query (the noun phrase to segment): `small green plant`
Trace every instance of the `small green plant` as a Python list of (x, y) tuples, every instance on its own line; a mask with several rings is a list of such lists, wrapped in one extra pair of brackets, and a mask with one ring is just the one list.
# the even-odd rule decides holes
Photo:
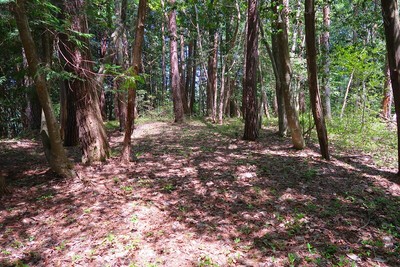
[(130, 219), (130, 221), (134, 224), (136, 224), (138, 221), (138, 216), (136, 215), (132, 215)]
[(169, 192), (169, 193), (175, 190), (175, 186), (172, 184), (166, 184), (163, 188), (163, 190)]
[(126, 192), (132, 192), (133, 191), (133, 187), (131, 186), (121, 186), (121, 189)]
[(72, 254), (72, 258), (71, 256), (73, 263), (74, 261), (74, 263), (78, 261), (83, 257), (81, 255), (77, 254), (73, 255)]
[(214, 267), (218, 267), (219, 265), (213, 261), (211, 257), (207, 255), (204, 255), (200, 257), (197, 264), (198, 267), (205, 267), (209, 266)]
[(50, 193), (43, 195), (37, 198), (37, 200), (41, 201), (48, 200), (53, 198), (53, 195)]
[(24, 245), (23, 243), (17, 240), (16, 240), (12, 242), (11, 247), (18, 249), (23, 247)]
[(324, 249), (323, 252), (323, 256), (328, 259), (332, 258), (337, 252), (338, 251), (338, 247), (332, 244), (328, 244)]
[(90, 214), (91, 212), (91, 208), (87, 208), (82, 211), (86, 214)]
[(310, 243), (307, 243), (307, 250), (308, 250), (310, 254), (315, 254), (316, 250)]
[(293, 253), (288, 253), (288, 259), (290, 267), (294, 267), (295, 265), (295, 263), (298, 258), (297, 254)]
[(237, 244), (241, 242), (241, 239), (237, 237), (237, 238), (234, 239), (234, 243)]
[(111, 243), (116, 239), (115, 235), (112, 233), (110, 233), (106, 236), (105, 240), (106, 242)]
[(12, 253), (9, 251), (4, 249), (5, 250), (3, 250), (0, 252), (5, 255), (9, 255)]
[(117, 177), (115, 177), (114, 176), (113, 181), (115, 184), (119, 184), (121, 182), (119, 178)]
[(303, 176), (306, 181), (309, 181), (313, 179), (317, 176), (317, 170), (313, 168), (311, 168), (307, 169), (304, 173)]
[(57, 246), (54, 248), (58, 251), (61, 251), (65, 249), (66, 245), (66, 243), (63, 239), (63, 241), (61, 241), (61, 243)]

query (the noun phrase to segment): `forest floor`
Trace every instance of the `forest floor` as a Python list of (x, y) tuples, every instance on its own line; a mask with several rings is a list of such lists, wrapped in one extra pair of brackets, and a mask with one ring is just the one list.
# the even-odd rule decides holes
[(394, 169), (376, 167), (371, 156), (354, 151), (339, 151), (332, 147), (332, 161), (321, 160), (316, 144), (309, 142), (307, 150), (297, 151), (291, 148), (290, 139), (278, 137), (275, 128), (264, 128), (257, 142), (241, 141), (241, 127), (214, 125), (199, 121), (189, 121), (182, 126), (166, 122), (155, 122), (138, 125), (133, 134), (134, 161), (127, 165), (121, 164), (118, 158), (123, 136), (117, 131), (109, 132), (113, 157), (106, 162), (89, 166), (79, 163), (79, 152), (70, 149), (69, 154), (75, 162), (79, 177), (68, 179), (57, 178), (48, 168), (39, 142), (25, 139), (0, 141), (0, 168), (8, 170), (7, 180), (11, 193), (2, 197), (0, 205), (0, 266), (261, 266), (400, 266), (400, 187)]

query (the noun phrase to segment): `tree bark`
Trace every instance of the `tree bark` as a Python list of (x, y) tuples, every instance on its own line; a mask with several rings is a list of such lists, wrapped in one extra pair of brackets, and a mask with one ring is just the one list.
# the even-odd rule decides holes
[[(116, 5), (115, 7), (117, 11), (116, 16), (118, 17), (117, 22), (117, 27), (112, 35), (113, 39), (115, 54), (114, 59), (114, 63), (122, 68), (122, 70), (126, 70), (127, 66), (128, 50), (128, 43), (126, 33), (126, 20), (127, 4), (127, 0), (120, 1), (116, 1)], [(126, 91), (121, 89), (122, 82), (122, 78), (115, 78), (113, 82), (114, 92), (115, 90), (116, 116), (119, 122), (119, 128), (120, 132), (125, 131), (125, 126), (127, 114), (127, 96)]]
[(244, 134), (243, 139), (253, 141), (257, 139), (258, 135), (258, 115), (257, 94), (257, 90), (258, 46), (258, 11), (257, 13), (258, 0), (248, 0), (248, 26), (246, 42), (247, 42), (246, 57), (246, 64), (245, 87), (243, 93), (247, 102), (245, 108), (245, 119)]
[(217, 83), (217, 76), (218, 54), (219, 33), (215, 30), (211, 30), (209, 36), (210, 34), (210, 43), (214, 44), (209, 56), (208, 61), (207, 78), (208, 76), (207, 85), (207, 116), (210, 116), (212, 121), (215, 123), (216, 121), (216, 117)]
[[(17, 0), (14, 6), (12, 7), (20, 37), (26, 54), (30, 74), (34, 80), (37, 93), (45, 115), (48, 134), (49, 147), (50, 157), (47, 158), (49, 162), (51, 169), (59, 175), (65, 177), (73, 177), (72, 165), (67, 157), (60, 138), (59, 125), (56, 119), (44, 75), (39, 72), (40, 63), (35, 44), (33, 40), (29, 25), (25, 8), (25, 0)], [(43, 134), (47, 136), (47, 132)], [(42, 143), (46, 143), (44, 139)]]
[(385, 65), (385, 76), (383, 96), (382, 105), (382, 117), (386, 119), (390, 119), (391, 117), (391, 108), (392, 96), (392, 92), (390, 76), (390, 71), (388, 63), (388, 61)]
[(175, 123), (183, 123), (184, 119), (184, 114), (182, 98), (181, 89), (179, 69), (178, 60), (178, 47), (177, 40), (178, 38), (177, 34), (176, 15), (175, 4), (175, 0), (169, 0), (170, 5), (172, 6), (169, 15), (169, 20), (170, 42), (170, 53), (171, 75), (171, 83), (173, 98), (173, 106), (175, 118)]
[(189, 107), (188, 102), (189, 104), (188, 97), (188, 91), (186, 87), (186, 81), (187, 75), (186, 77), (187, 67), (185, 55), (185, 43), (183, 34), (180, 34), (180, 65), (179, 63), (180, 69), (180, 84), (182, 99), (182, 103), (185, 116), (189, 114)]
[[(132, 71), (131, 76), (137, 76), (140, 71), (140, 67), (142, 60), (142, 49), (144, 37), (144, 28), (147, 4), (147, 0), (140, 0), (139, 3), (136, 28), (135, 39), (133, 47)], [(136, 98), (136, 84), (134, 84), (133, 87), (128, 89), (128, 94), (127, 115), (125, 132), (121, 157), (121, 160), (126, 163), (130, 161), (131, 141), (131, 137), (133, 130), (134, 122), (134, 118), (135, 114), (134, 109)]]
[(319, 143), (322, 156), (327, 160), (331, 159), (330, 158), (329, 153), (327, 132), (325, 124), (324, 117), (320, 95), (318, 86), (317, 67), (317, 61), (315, 31), (315, 19), (314, 0), (305, 0), (305, 24), (306, 40), (307, 60), (308, 80), (310, 96), (310, 101), (312, 109), (314, 120), (316, 126)]
[[(276, 34), (277, 42), (279, 45), (277, 61), (277, 66), (280, 78), (280, 82), (283, 93), (284, 104), (289, 128), (290, 128), (292, 141), (294, 148), (299, 149), (303, 149), (305, 145), (299, 121), (298, 114), (295, 108), (293, 101), (293, 94), (290, 89), (291, 72), (290, 57), (289, 55), (288, 38), (286, 21), (287, 21), (288, 12), (287, 8), (283, 4), (283, 0), (273, 0), (273, 7), (276, 15), (278, 16), (275, 23), (277, 32)], [(279, 12), (278, 11), (278, 4), (284, 8)]]
[[(74, 92), (76, 111), (76, 118), (79, 131), (79, 138), (82, 151), (82, 162), (87, 163), (106, 160), (109, 156), (110, 150), (106, 133), (103, 123), (97, 91), (97, 86), (94, 75), (88, 39), (79, 35), (75, 36), (83, 46), (79, 46), (77, 42), (61, 33), (60, 40), (65, 40), (60, 43), (62, 55), (66, 62), (65, 63), (64, 69), (78, 77), (68, 80), (68, 88)], [(87, 3), (83, 0), (68, 1), (64, 0), (62, 8), (63, 14), (68, 14), (71, 34), (81, 33), (88, 34), (88, 24), (85, 9)]]
[[(398, 143), (400, 143), (400, 28), (399, 15), (398, 4), (396, 0), (381, 0), (382, 12), (384, 28), (385, 29), (386, 45), (387, 52), (392, 86), (395, 109), (396, 115), (397, 129), (397, 133)], [(400, 170), (400, 147), (398, 144), (398, 166), (399, 170)], [(400, 171), (398, 173), (400, 176)]]
[(324, 29), (321, 37), (322, 67), (323, 65), (322, 72), (321, 82), (322, 86), (322, 90), (324, 93), (324, 103), (323, 108), (324, 115), (327, 120), (331, 120), (332, 117), (331, 112), (330, 87), (329, 83), (330, 63), (329, 49), (330, 50), (329, 44), (330, 32), (329, 34), (330, 22), (330, 7), (328, 2), (323, 8), (323, 19)]

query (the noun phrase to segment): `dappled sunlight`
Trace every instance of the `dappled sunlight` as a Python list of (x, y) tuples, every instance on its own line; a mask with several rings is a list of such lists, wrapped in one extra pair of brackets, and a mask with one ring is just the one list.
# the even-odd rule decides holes
[[(26, 263), (45, 262), (49, 265), (98, 265), (117, 264), (125, 266), (134, 263), (141, 267), (151, 263), (157, 266), (195, 266), (205, 262), (226, 266), (256, 266), (261, 263), (273, 266), (283, 266), (288, 263), (288, 253), (293, 253), (302, 259), (302, 266), (313, 266), (319, 260), (323, 266), (329, 266), (340, 261), (341, 257), (365, 266), (395, 266), (400, 263), (396, 253), (399, 241), (398, 224), (399, 187), (384, 176), (384, 172), (370, 165), (364, 167), (363, 157), (354, 161), (335, 159), (329, 162), (322, 160), (312, 148), (299, 151), (292, 149), (287, 141), (269, 134), (258, 142), (246, 142), (217, 134), (207, 134), (211, 129), (198, 122), (181, 126), (158, 122), (153, 129), (151, 123), (136, 127), (134, 134), (132, 152), (135, 160), (127, 165), (121, 165), (117, 156), (106, 162), (89, 166), (79, 164), (75, 167), (80, 176), (72, 180), (51, 180), (33, 186), (18, 189), (18, 194), (4, 197), (7, 205), (0, 210), (0, 223), (3, 234), (0, 243), (8, 253), (0, 255), (0, 260), (25, 259)], [(16, 175), (16, 183), (24, 183), (25, 179), (52, 175), (27, 169)]]

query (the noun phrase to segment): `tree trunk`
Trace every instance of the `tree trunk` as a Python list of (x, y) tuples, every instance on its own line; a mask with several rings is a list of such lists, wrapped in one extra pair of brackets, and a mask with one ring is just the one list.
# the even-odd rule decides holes
[[(176, 17), (176, 13), (175, 9), (171, 9), (169, 13), (169, 20), (170, 42), (170, 53), (171, 75), (171, 83), (173, 98), (173, 106), (175, 118), (175, 123), (183, 123), (184, 119), (184, 114), (182, 98), (181, 89), (179, 69), (178, 60), (178, 49), (177, 38), (178, 40), (177, 32)], [(170, 5), (172, 6), (175, 4), (175, 0), (169, 0)]]
[[(136, 30), (133, 48), (132, 71), (131, 76), (137, 76), (140, 71), (140, 67), (142, 59), (142, 49), (144, 37), (144, 27), (146, 12), (147, 4), (147, 0), (140, 0), (139, 5), (137, 19)], [(133, 131), (134, 121), (135, 112), (134, 112), (136, 97), (136, 90), (137, 84), (134, 84), (132, 88), (128, 88), (128, 94), (127, 115), (125, 132), (121, 157), (121, 160), (126, 163), (130, 161), (131, 141), (131, 136)]]
[[(162, 37), (162, 58), (161, 62), (162, 66), (162, 84), (161, 101), (162, 105), (164, 105), (166, 90), (167, 92), (167, 88), (166, 69), (166, 51), (165, 32), (165, 21), (164, 17), (166, 16), (162, 16), (162, 23), (161, 27)], [(162, 9), (163, 15), (164, 13), (164, 2), (165, 1), (161, 0)]]
[[(278, 31), (276, 35), (278, 45), (279, 43), (277, 66), (280, 78), (280, 82), (283, 93), (284, 104), (288, 123), (291, 133), (292, 141), (294, 148), (299, 149), (303, 149), (305, 145), (299, 121), (298, 114), (295, 108), (293, 101), (293, 94), (290, 90), (291, 70), (288, 41), (287, 27), (286, 23), (288, 14), (288, 10), (283, 4), (283, 0), (273, 0), (273, 7), (277, 16), (283, 19), (277, 19), (275, 23)], [(284, 7), (279, 13), (278, 11), (278, 5)]]
[(245, 108), (245, 120), (244, 133), (243, 140), (250, 140), (254, 141), (258, 136), (258, 115), (257, 94), (257, 90), (258, 46), (258, 11), (257, 13), (258, 0), (248, 0), (248, 19), (247, 36), (246, 40), (247, 44), (246, 55), (246, 64), (245, 87), (243, 93), (247, 102)]
[[(399, 15), (398, 4), (396, 0), (381, 0), (382, 12), (384, 28), (385, 28), (386, 46), (388, 57), (389, 66), (395, 107), (397, 127), (397, 131), (398, 143), (400, 143), (400, 71), (399, 67), (400, 63), (400, 28)], [(398, 166), (399, 170), (400, 170), (400, 147), (398, 144)], [(400, 176), (400, 171), (398, 173)]]
[[(82, 162), (87, 163), (106, 160), (109, 156), (110, 151), (107, 137), (102, 118), (97, 91), (89, 47), (89, 40), (81, 36), (75, 36), (84, 46), (78, 46), (77, 42), (62, 33), (60, 38), (67, 41), (60, 43), (63, 56), (66, 61), (64, 69), (78, 77), (78, 78), (68, 80), (68, 86), (74, 93), (76, 108), (76, 118), (79, 130), (79, 138), (83, 153), (82, 158)], [(85, 11), (86, 4), (84, 0), (64, 1), (62, 9), (64, 14), (69, 14), (68, 18), (70, 25), (71, 35), (76, 32), (88, 34), (88, 23)]]
[(279, 57), (280, 49), (282, 49), (278, 40), (278, 30), (275, 21), (273, 27), (276, 30), (272, 32), (271, 40), (272, 38), (272, 52), (268, 43), (265, 38), (262, 26), (260, 27), (261, 31), (262, 39), (267, 49), (273, 68), (275, 79), (275, 99), (274, 103), (276, 104), (278, 117), (278, 132), (280, 136), (286, 136), (287, 132), (287, 118), (285, 108), (284, 93), (282, 89), (281, 78), (282, 74), (278, 68), (279, 61)]
[(212, 121), (215, 123), (216, 122), (217, 88), (217, 76), (218, 54), (218, 47), (219, 35), (217, 31), (210, 31), (210, 42), (214, 45), (209, 56), (208, 63), (208, 69), (207, 74), (208, 72), (207, 78), (208, 76), (207, 85), (207, 116), (210, 116)]
[(315, 124), (316, 124), (317, 133), (322, 156), (327, 160), (330, 160), (328, 145), (328, 141), (327, 132), (325, 124), (324, 117), (320, 95), (318, 87), (317, 68), (317, 61), (315, 31), (315, 19), (314, 0), (305, 0), (305, 22), (306, 42), (307, 58), (308, 80), (310, 96), (310, 101), (312, 109)]
[(38, 71), (40, 66), (39, 58), (37, 54), (36, 47), (32, 37), (25, 8), (25, 0), (17, 0), (15, 5), (13, 6), (13, 10), (18, 30), (26, 55), (30, 74), (33, 78), (35, 83), (37, 93), (45, 115), (48, 132), (48, 140), (50, 144), (49, 150), (51, 156), (47, 158), (49, 162), (51, 169), (59, 175), (66, 177), (73, 177), (72, 165), (65, 153), (60, 136), (59, 125), (56, 119), (45, 79), (45, 77)]
[[(112, 36), (115, 49), (114, 54), (115, 54), (114, 59), (115, 64), (119, 66), (125, 71), (127, 67), (128, 49), (128, 43), (126, 33), (126, 20), (127, 4), (127, 0), (123, 0), (119, 3), (117, 0), (115, 8), (117, 11), (116, 16), (118, 17), (117, 22), (117, 26)], [(126, 115), (127, 109), (127, 96), (126, 91), (121, 89), (122, 82), (122, 78), (116, 78), (113, 82), (114, 91), (115, 91), (116, 116), (119, 122), (119, 131), (121, 132), (125, 130), (125, 126), (127, 114)]]
[(184, 114), (187, 115), (189, 114), (188, 95), (188, 91), (186, 87), (186, 78), (187, 78), (186, 74), (187, 70), (187, 66), (185, 56), (185, 45), (184, 38), (183, 34), (180, 34), (180, 85), (181, 91), (183, 110), (184, 110)]
[(330, 66), (329, 45), (329, 41), (330, 35), (329, 31), (330, 25), (330, 7), (328, 2), (323, 8), (323, 18), (324, 30), (321, 36), (321, 41), (322, 63), (322, 75), (321, 80), (322, 88), (322, 92), (324, 92), (324, 103), (323, 108), (324, 115), (327, 120), (331, 120), (332, 117), (331, 112), (330, 88), (329, 81)]
[(196, 74), (197, 70), (196, 65), (197, 44), (197, 41), (194, 41), (193, 47), (192, 58), (192, 64), (191, 68), (192, 68), (191, 74), (192, 74), (191, 80), (191, 84), (190, 86), (191, 90), (190, 101), (190, 113), (193, 114), (194, 114), (195, 110), (194, 111), (195, 97), (196, 87), (195, 89), (196, 83)]
[(392, 96), (392, 92), (390, 76), (390, 71), (388, 63), (386, 63), (385, 66), (385, 76), (384, 87), (382, 105), (382, 117), (386, 119), (390, 119), (391, 117), (391, 108)]

